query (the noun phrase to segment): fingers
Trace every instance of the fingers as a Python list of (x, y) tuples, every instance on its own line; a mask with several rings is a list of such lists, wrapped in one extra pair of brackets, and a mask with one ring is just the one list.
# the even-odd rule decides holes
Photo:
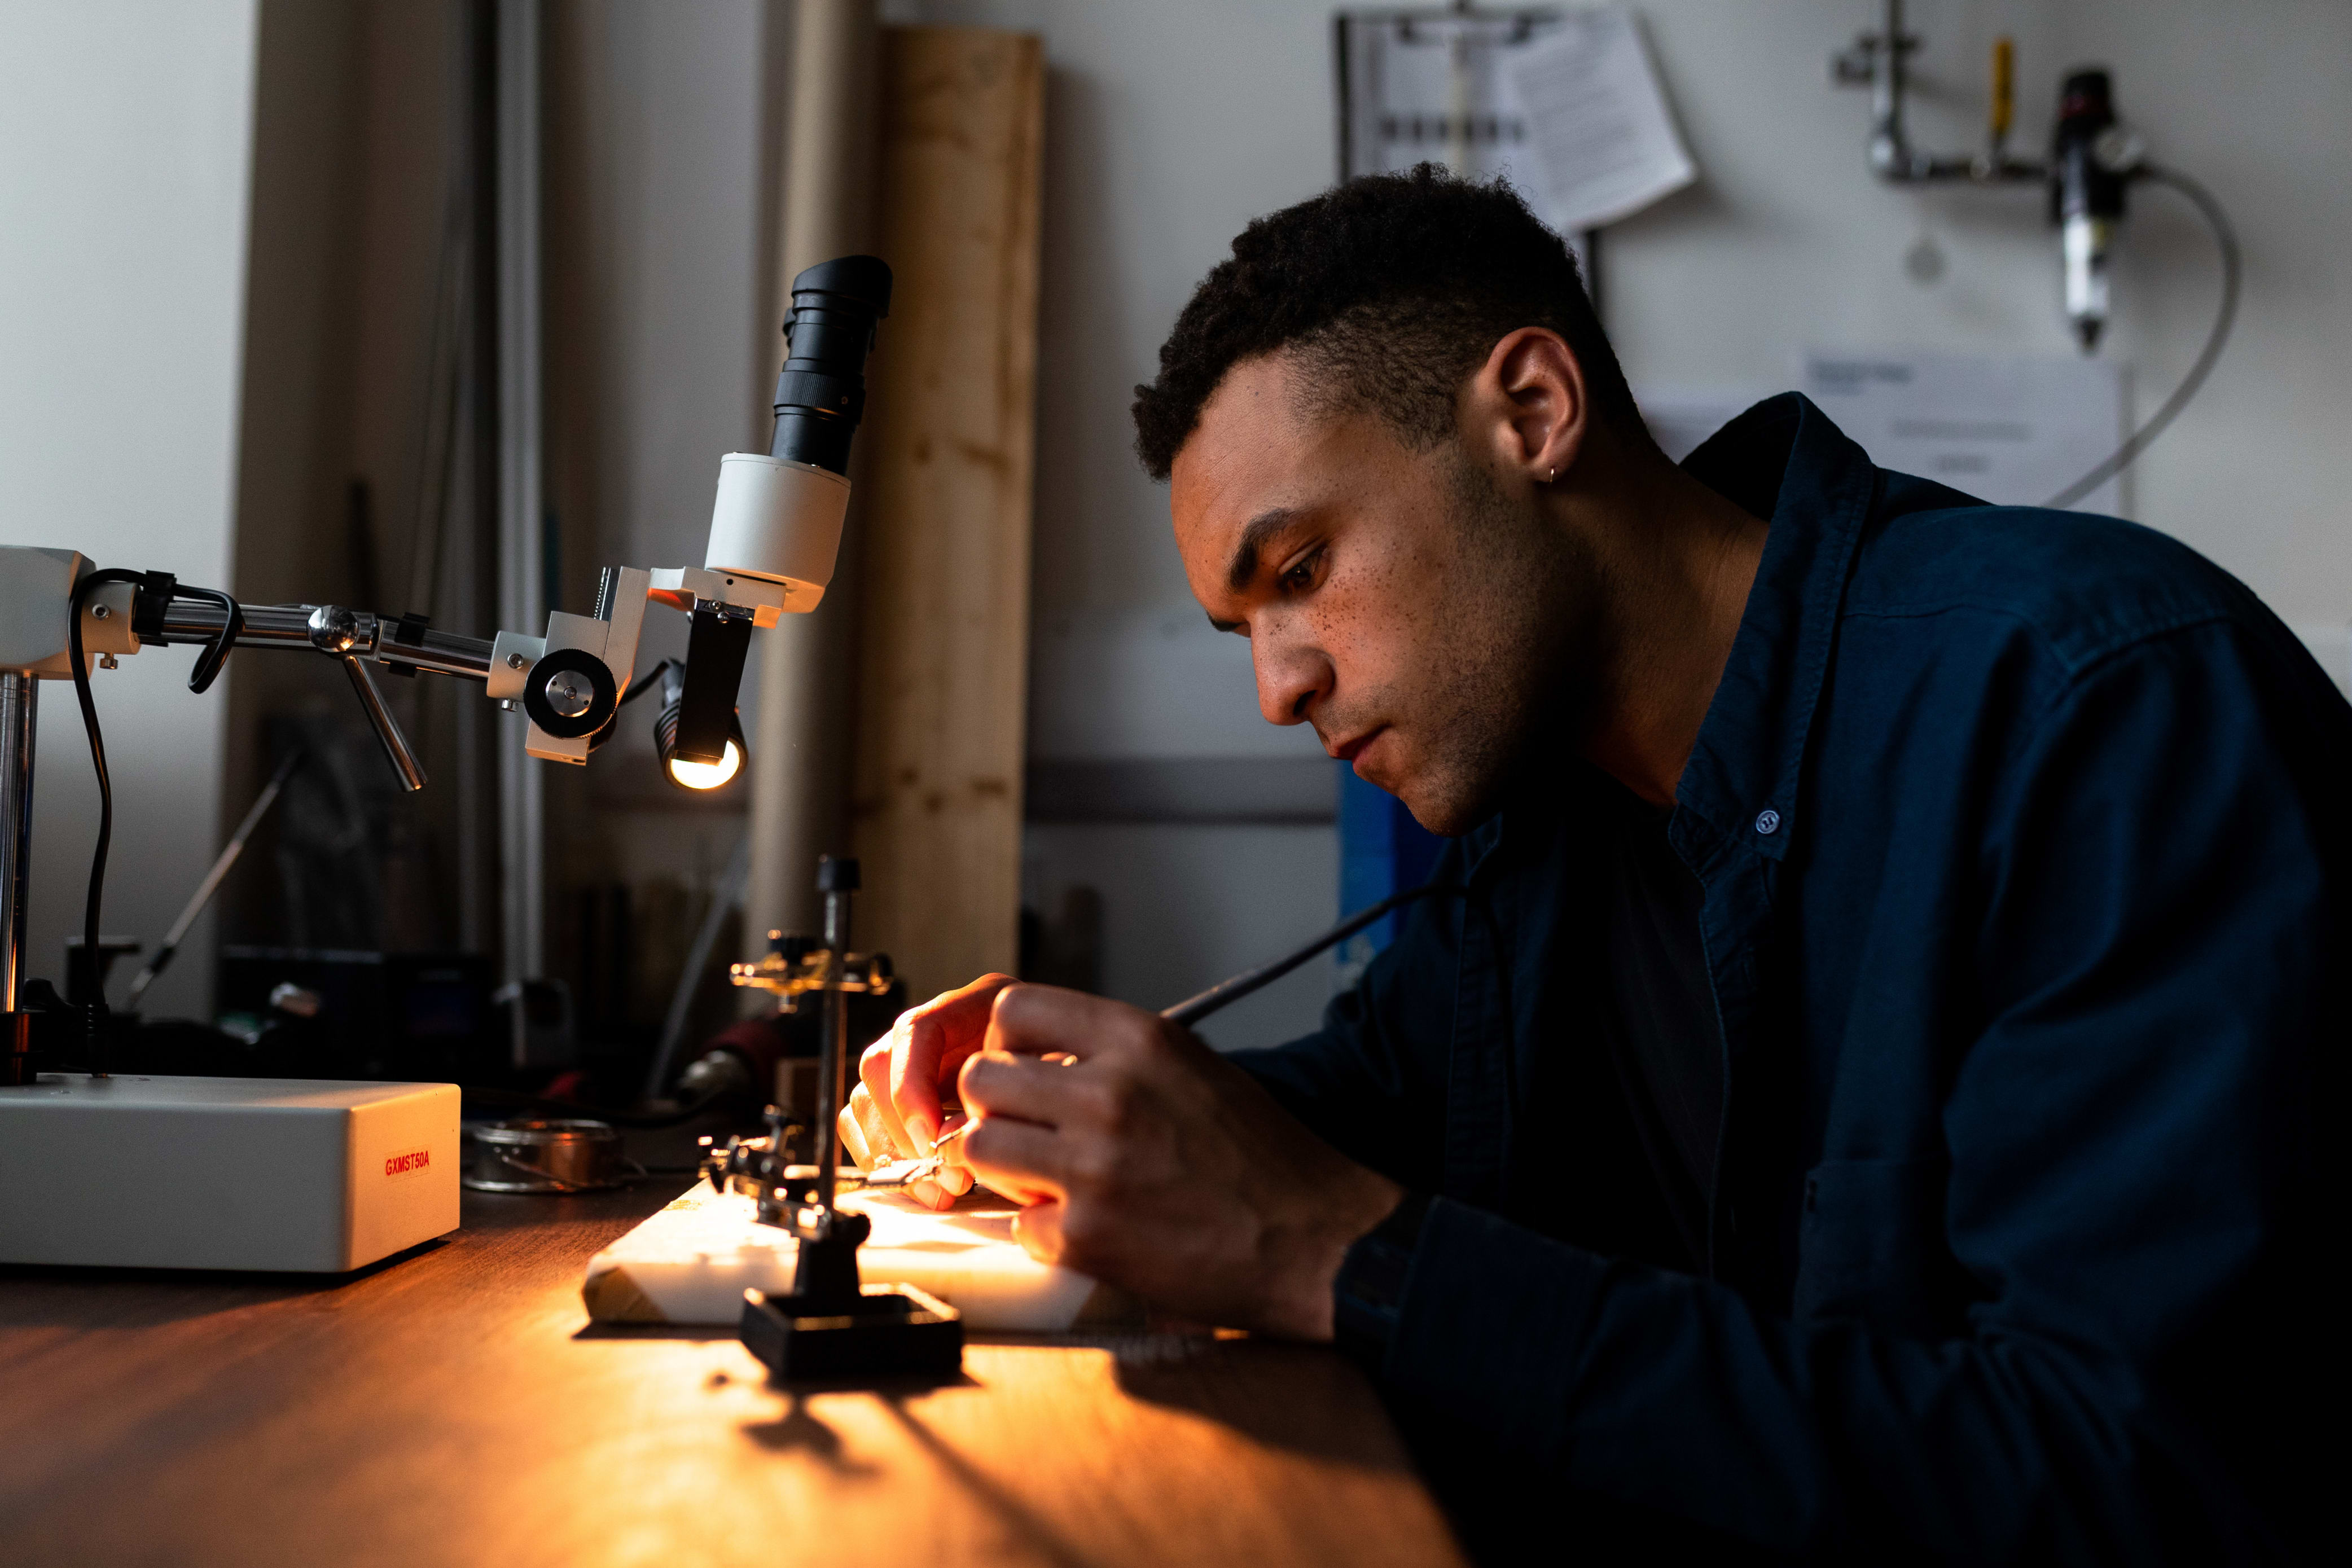
[(1048, 1200), (1024, 1208), (1013, 1217), (1012, 1228), (1014, 1239), (1031, 1258), (1042, 1263), (1054, 1264), (1059, 1262), (1064, 1251), (1062, 1228), (1065, 1207), (1059, 1201)]
[(836, 1117), (836, 1131), (842, 1148), (860, 1171), (871, 1170), (875, 1163), (864, 1129), (856, 1113), (854, 1106), (845, 1106)]
[(872, 1159), (877, 1165), (908, 1157), (910, 1152), (908, 1145), (891, 1134), (882, 1110), (861, 1085), (852, 1092), (849, 1108), (855, 1115)]
[(1020, 985), (1004, 987), (995, 997), (984, 1047), (1026, 1056), (1066, 1056), (1083, 1062), (1109, 1050), (1157, 1035), (1161, 1027), (1157, 1017), (1121, 1002), (1050, 987)]
[(888, 1101), (902, 1127), (919, 1138), (916, 1146), (925, 1149), (942, 1127), (940, 1085), (951, 1080), (964, 1060), (980, 1049), (987, 1030), (992, 1005), (996, 994), (1013, 984), (1010, 977), (992, 973), (900, 1016), (891, 1033), (887, 1082), (875, 1085), (876, 1098)]
[(919, 1206), (943, 1212), (953, 1206), (959, 1195), (946, 1191), (936, 1178), (921, 1178), (907, 1185), (903, 1191), (908, 1198)]
[[(969, 1059), (959, 1076), (959, 1092), (976, 1117), (1013, 1120), (1054, 1128), (1076, 1117), (1103, 1121), (1110, 1110), (1104, 1098), (1114, 1090), (1098, 1071), (1072, 1071), (1068, 1058), (1022, 1055), (992, 1049)], [(967, 1150), (988, 1131), (984, 1125), (945, 1147), (951, 1155), (960, 1145)]]
[(958, 1199), (974, 1186), (975, 1181), (971, 1172), (963, 1166), (943, 1166), (936, 1175), (909, 1183), (904, 1190), (913, 1201), (936, 1210), (951, 1208)]
[(931, 1152), (929, 1138), (914, 1138), (893, 1105), (890, 1086), (894, 1046), (898, 1031), (895, 1027), (892, 1032), (867, 1048), (859, 1061), (860, 1084), (852, 1092), (851, 1105), (860, 1107), (861, 1120), (870, 1123), (873, 1130), (884, 1135), (892, 1147), (926, 1157)]
[(995, 1191), (1024, 1206), (1059, 1198), (1063, 1187), (1058, 1172), (1060, 1152), (1052, 1129), (1003, 1116), (993, 1116), (961, 1141), (972, 1174), (983, 1180)]

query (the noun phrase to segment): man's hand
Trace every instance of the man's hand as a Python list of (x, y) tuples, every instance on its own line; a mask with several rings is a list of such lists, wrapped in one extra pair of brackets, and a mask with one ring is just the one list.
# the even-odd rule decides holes
[[(928, 1158), (950, 1120), (940, 1091), (982, 1046), (995, 996), (1014, 983), (1011, 977), (992, 973), (900, 1015), (888, 1034), (866, 1050), (859, 1065), (859, 1080), (838, 1118), (837, 1128), (845, 1151), (862, 1170), (895, 1158)], [(951, 1162), (936, 1177), (916, 1181), (904, 1189), (908, 1197), (927, 1207), (944, 1210), (974, 1184), (971, 1170)]]
[[(989, 1023), (980, 1051), (965, 1054), (958, 1082), (964, 1107), (982, 1123), (952, 1149), (992, 1187), (1026, 1206), (1014, 1228), (1024, 1249), (1041, 1260), (1065, 1264), (1190, 1318), (1301, 1339), (1328, 1339), (1332, 1329), (1331, 1285), (1349, 1245), (1383, 1219), (1404, 1195), (1395, 1183), (1343, 1157), (1285, 1113), (1257, 1082), (1180, 1027), (1127, 1005), (1052, 988), (1010, 985), (992, 976)], [(900, 1116), (937, 1102), (933, 1086), (898, 1101)], [(894, 1092), (908, 1082), (893, 1071)]]

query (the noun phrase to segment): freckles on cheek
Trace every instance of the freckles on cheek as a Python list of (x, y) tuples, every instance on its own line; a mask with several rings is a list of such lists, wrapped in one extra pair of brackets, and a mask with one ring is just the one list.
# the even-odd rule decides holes
[(1315, 600), (1309, 620), (1314, 632), (1330, 658), (1342, 687), (1381, 685), (1385, 665), (1393, 661), (1385, 651), (1401, 638), (1410, 643), (1410, 631), (1424, 612), (1412, 577), (1391, 561), (1368, 563), (1331, 580)]

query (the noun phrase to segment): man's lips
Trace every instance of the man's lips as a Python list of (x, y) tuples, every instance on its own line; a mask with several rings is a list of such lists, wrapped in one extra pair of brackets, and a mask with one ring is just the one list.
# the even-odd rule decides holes
[(1388, 727), (1383, 726), (1363, 733), (1356, 737), (1339, 743), (1327, 743), (1327, 755), (1342, 761), (1351, 763)]

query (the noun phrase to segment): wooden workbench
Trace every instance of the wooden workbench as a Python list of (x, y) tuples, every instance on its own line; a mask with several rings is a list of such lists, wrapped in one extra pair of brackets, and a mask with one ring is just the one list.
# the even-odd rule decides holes
[(565, 1198), (466, 1196), (464, 1228), (451, 1239), (347, 1280), (0, 1267), (0, 1562), (11, 1563), (498, 1566), (885, 1562), (914, 1564), (1452, 1563), (1460, 1557), (1367, 1384), (1328, 1351), (1197, 1335), (976, 1343), (961, 1384), (928, 1391), (785, 1395), (728, 1333), (590, 1329), (576, 1291), (586, 1258), (674, 1193), (675, 1180), (633, 1192)]

